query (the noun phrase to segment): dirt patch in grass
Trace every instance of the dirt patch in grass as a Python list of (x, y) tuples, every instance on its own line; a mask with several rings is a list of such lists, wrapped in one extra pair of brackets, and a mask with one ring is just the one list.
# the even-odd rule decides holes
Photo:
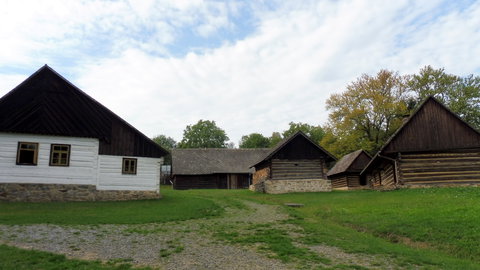
[(225, 213), (219, 217), (160, 223), (120, 225), (51, 225), (47, 224), (27, 225), (0, 225), (0, 243), (28, 249), (42, 250), (65, 255), (71, 258), (91, 260), (100, 260), (104, 262), (127, 262), (134, 265), (165, 269), (282, 269), (332, 267), (340, 267), (344, 269), (358, 269), (362, 267), (388, 269), (390, 264), (383, 259), (369, 255), (349, 254), (337, 248), (326, 246), (309, 246), (302, 243), (300, 239), (305, 236), (302, 228), (290, 223), (290, 217), (282, 206), (256, 203), (242, 200), (239, 204), (224, 205)]

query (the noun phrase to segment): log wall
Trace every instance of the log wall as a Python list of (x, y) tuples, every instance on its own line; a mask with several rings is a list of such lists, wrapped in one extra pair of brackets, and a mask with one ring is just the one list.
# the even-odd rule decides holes
[(394, 187), (395, 185), (395, 178), (394, 167), (393, 165), (388, 163), (389, 164), (385, 164), (383, 168), (374, 170), (370, 173), (367, 176), (367, 182), (370, 183), (370, 186), (375, 189), (375, 188), (386, 187)]
[(332, 188), (336, 189), (345, 188), (348, 186), (347, 181), (347, 175), (340, 175), (342, 176), (330, 177), (332, 186)]
[(176, 189), (240, 189), (248, 188), (248, 184), (249, 174), (210, 174), (208, 175), (175, 175), (173, 182), (173, 188)]
[(326, 179), (325, 169), (325, 161), (322, 159), (301, 159), (295, 160), (273, 159), (271, 167), (271, 180), (284, 180), (307, 179)]
[(361, 186), (360, 183), (360, 176), (358, 175), (348, 175), (347, 177), (348, 187), (355, 188), (357, 188)]
[(360, 184), (360, 176), (358, 175), (351, 175), (343, 174), (343, 175), (332, 177), (330, 177), (332, 186), (333, 189), (357, 188), (362, 187)]
[(424, 153), (417, 153), (401, 154), (399, 161), (399, 170), (401, 182), (406, 185), (412, 185), (460, 183), (480, 183), (480, 152), (476, 152)]

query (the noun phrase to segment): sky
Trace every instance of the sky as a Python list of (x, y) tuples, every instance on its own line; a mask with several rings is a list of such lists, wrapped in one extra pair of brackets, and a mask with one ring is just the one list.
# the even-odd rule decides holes
[(256, 132), (269, 137), (273, 132), (287, 130), (289, 122), (301, 122), (313, 125), (324, 125), (328, 120), (328, 112), (325, 107), (325, 102), (331, 94), (344, 92), (347, 85), (363, 74), (375, 75), (381, 68), (397, 71), (401, 74), (411, 74), (428, 65), (462, 76), (471, 74), (480, 75), (480, 1), (454, 1), (429, 0), (421, 1), (347, 0), (311, 1), (289, 0), (214, 1), (188, 0), (157, 1), (153, 0), (100, 1), (0, 0), (0, 97), (8, 92), (46, 63), (52, 68), (149, 137), (161, 134), (181, 140), (185, 127), (196, 123), (201, 119), (215, 121), (218, 126), (225, 130), (231, 141), (238, 145), (241, 136)]

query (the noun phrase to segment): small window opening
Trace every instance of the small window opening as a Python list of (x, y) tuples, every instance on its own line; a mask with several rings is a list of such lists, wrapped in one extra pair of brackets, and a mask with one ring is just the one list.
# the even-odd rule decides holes
[(70, 145), (53, 144), (51, 145), (50, 160), (50, 166), (69, 166), (70, 152)]
[(38, 149), (38, 143), (23, 142), (19, 142), (18, 144), (17, 157), (16, 164), (19, 165), (37, 165)]
[(131, 158), (123, 158), (122, 173), (123, 174), (136, 174), (137, 170), (137, 159)]

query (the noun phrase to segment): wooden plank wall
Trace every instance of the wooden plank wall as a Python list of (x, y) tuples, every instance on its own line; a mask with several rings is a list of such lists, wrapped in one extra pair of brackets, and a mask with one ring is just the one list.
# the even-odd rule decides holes
[(358, 175), (346, 175), (344, 174), (337, 177), (331, 177), (332, 188), (356, 188), (361, 187), (360, 182), (360, 176)]
[(273, 159), (272, 162), (271, 174), (273, 180), (282, 180), (305, 179), (326, 179), (326, 176), (323, 170), (325, 166), (323, 159), (311, 159), (295, 160)]
[(395, 185), (394, 166), (391, 164), (387, 164), (380, 170), (375, 170), (371, 173), (367, 175), (367, 180), (370, 184), (372, 188), (387, 187), (391, 187)]
[(361, 186), (360, 183), (360, 176), (358, 175), (348, 175), (347, 178), (348, 187), (352, 187), (356, 188)]
[(331, 180), (332, 188), (343, 188), (347, 187), (347, 176), (345, 175), (340, 175), (342, 176), (335, 177), (331, 177)]
[(241, 189), (248, 188), (248, 181), (249, 177), (248, 174), (211, 174), (207, 175), (176, 175), (174, 179), (174, 189), (229, 189), (227, 188), (236, 189)]
[[(213, 189), (222, 188), (223, 185), (219, 185), (220, 180), (218, 175), (176, 175), (174, 181), (174, 186), (173, 184), (174, 189)], [(223, 188), (226, 188), (226, 177), (224, 178), (225, 184)]]
[(471, 183), (480, 182), (480, 152), (458, 152), (456, 153), (417, 153), (401, 154), (399, 165), (400, 179), (406, 184), (437, 184), (460, 183)]

